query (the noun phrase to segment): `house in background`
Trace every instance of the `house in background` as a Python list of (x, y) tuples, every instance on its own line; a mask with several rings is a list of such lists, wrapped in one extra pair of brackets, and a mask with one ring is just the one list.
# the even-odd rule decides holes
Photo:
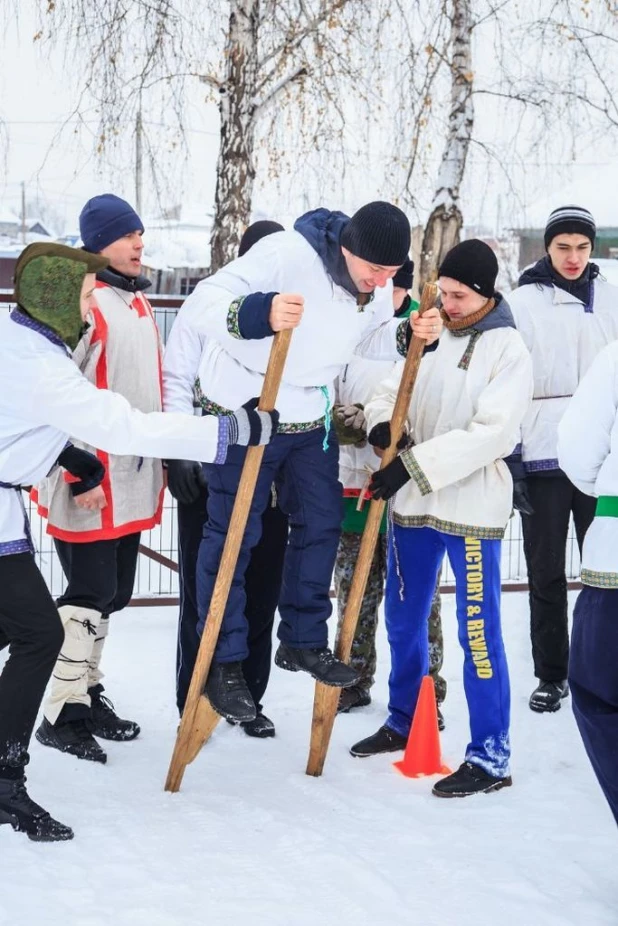
[(0, 209), (0, 290), (12, 290), (13, 286), (14, 270), (17, 259), (26, 244), (42, 240), (46, 242), (55, 238), (39, 217), (27, 217), (25, 223), (25, 237), (21, 219), (14, 213), (7, 209)]
[[(542, 258), (545, 254), (544, 239), (544, 229), (520, 229), (513, 232), (519, 238), (519, 257), (518, 261), (520, 270)], [(597, 227), (595, 246), (592, 259), (598, 258), (605, 259), (618, 259), (618, 227)]]
[(186, 211), (182, 214), (179, 206), (156, 218), (145, 220), (143, 271), (153, 281), (152, 292), (162, 294), (174, 294), (187, 295), (192, 292), (198, 282), (207, 276), (210, 262), (210, 239), (212, 227), (212, 216), (199, 212)]

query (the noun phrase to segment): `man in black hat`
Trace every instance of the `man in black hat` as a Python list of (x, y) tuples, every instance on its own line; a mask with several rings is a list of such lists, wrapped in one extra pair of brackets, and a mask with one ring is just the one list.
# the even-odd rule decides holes
[(535, 675), (539, 681), (528, 702), (535, 712), (556, 712), (568, 694), (567, 675), (569, 652), (565, 555), (569, 522), (572, 515), (580, 553), (585, 534), (594, 517), (595, 502), (572, 484), (559, 466), (557, 447), (557, 428), (579, 383), (601, 348), (618, 337), (618, 290), (599, 277), (599, 268), (590, 261), (596, 233), (594, 218), (587, 209), (569, 204), (550, 213), (544, 236), (546, 255), (520, 277), (518, 289), (508, 297), (518, 328), (532, 356), (534, 373), (534, 399), (521, 427), (520, 478), (515, 483), (515, 506), (521, 510), (525, 552), (530, 590), (531, 636)]
[[(199, 284), (181, 309), (176, 323), (189, 329), (207, 346), (196, 364), (188, 358), (185, 369), (175, 371), (175, 392), (183, 395), (188, 413), (197, 401), (205, 414), (224, 414), (237, 395), (260, 392), (275, 331), (295, 329), (277, 400), (282, 423), (279, 437), (264, 456), (206, 690), (213, 708), (230, 720), (247, 723), (256, 717), (256, 707), (244, 680), (241, 663), (248, 657), (244, 578), (251, 550), (259, 540), (261, 517), (275, 482), (280, 506), (289, 517), (290, 535), (285, 559), (279, 608), (281, 619), (276, 665), (291, 671), (305, 671), (326, 684), (343, 688), (358, 683), (358, 672), (336, 659), (328, 647), (327, 620), (331, 613), (329, 591), (343, 514), (336, 438), (331, 428), (334, 379), (355, 352), (376, 359), (394, 359), (405, 355), (412, 331), (433, 343), (442, 328), (437, 310), (406, 320), (393, 318), (391, 279), (407, 257), (410, 245), (410, 225), (404, 213), (392, 204), (377, 202), (362, 207), (352, 218), (320, 208), (297, 219), (294, 230), (262, 238), (244, 255)], [(208, 515), (198, 558), (197, 591), (202, 633), (245, 457), (244, 453), (230, 455), (224, 468), (206, 467), (209, 494)]]

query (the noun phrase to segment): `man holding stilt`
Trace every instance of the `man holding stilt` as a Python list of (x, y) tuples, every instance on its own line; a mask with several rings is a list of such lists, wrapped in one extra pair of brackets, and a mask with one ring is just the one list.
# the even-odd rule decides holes
[[(244, 577), (251, 551), (260, 537), (260, 521), (274, 481), (280, 505), (291, 519), (279, 607), (281, 620), (275, 664), (290, 671), (305, 671), (323, 683), (343, 688), (358, 682), (358, 673), (335, 658), (328, 646), (327, 620), (331, 612), (329, 590), (342, 519), (341, 485), (338, 480), (338, 449), (331, 423), (334, 378), (355, 352), (377, 359), (404, 357), (413, 329), (432, 343), (441, 332), (438, 311), (410, 321), (393, 319), (390, 280), (405, 260), (410, 246), (410, 226), (404, 214), (391, 204), (376, 202), (363, 207), (352, 218), (320, 208), (298, 219), (293, 230), (262, 239), (246, 254), (198, 285), (179, 313), (202, 337), (213, 341), (210, 361), (194, 384), (204, 411), (221, 415), (241, 397), (261, 390), (273, 333), (296, 327), (277, 400), (282, 419), (280, 433), (265, 453), (205, 692), (216, 712), (236, 722), (251, 721), (257, 712), (240, 666), (247, 655)], [(231, 453), (224, 469), (206, 466), (209, 495), (208, 519), (200, 548), (197, 579), (199, 612), (207, 615), (245, 454)]]
[[(480, 240), (463, 241), (448, 253), (438, 271), (445, 329), (439, 350), (422, 363), (409, 407), (408, 430), (414, 443), (374, 476), (369, 489), (375, 499), (393, 499), (393, 526), (389, 538), (385, 618), (391, 653), (388, 720), (376, 733), (352, 746), (351, 754), (362, 758), (405, 748), (422, 681), (428, 670), (427, 623), (438, 572), (447, 553), (455, 575), (459, 638), (464, 651), (464, 684), (469, 709), (471, 736), (464, 761), (458, 771), (434, 785), (433, 793), (440, 797), (458, 797), (510, 786), (510, 688), (500, 622), (500, 546), (512, 509), (512, 479), (503, 458), (510, 453), (532, 393), (532, 362), (505, 301), (494, 289), (499, 265), (492, 250)], [(402, 373), (398, 369), (383, 385), (366, 409), (370, 443), (390, 446), (390, 429), (384, 425), (390, 421)]]
[[(344, 368), (336, 383), (337, 399), (334, 420), (340, 447), (340, 478), (343, 485), (345, 514), (335, 565), (334, 584), (337, 595), (339, 626), (343, 620), (370, 504), (358, 501), (377, 462), (376, 451), (367, 441), (364, 407), (373, 397), (380, 383), (393, 371), (394, 363), (389, 361), (378, 362), (355, 356)], [(338, 713), (345, 713), (369, 705), (376, 672), (376, 637), (379, 607), (383, 597), (386, 568), (386, 516), (385, 512), (365, 589), (351, 651), (350, 665), (362, 673), (358, 684), (344, 689), (340, 695)], [(443, 661), (443, 647), (440, 594), (437, 584), (429, 621), (430, 672), (434, 679), (440, 729), (445, 725), (439, 706), (446, 697), (446, 681), (440, 674)], [(414, 264), (409, 258), (393, 277), (393, 305), (395, 318), (406, 318), (419, 307), (409, 294), (413, 281)]]

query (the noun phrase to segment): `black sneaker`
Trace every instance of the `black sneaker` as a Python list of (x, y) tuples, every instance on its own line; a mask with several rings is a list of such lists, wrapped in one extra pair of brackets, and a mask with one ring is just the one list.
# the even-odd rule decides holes
[(358, 684), (361, 675), (350, 666), (337, 659), (329, 648), (307, 649), (292, 648), (281, 642), (275, 655), (274, 661), (277, 666), (292, 672), (303, 671), (308, 673), (317, 681), (333, 687), (346, 688)]
[(119, 718), (115, 712), (113, 703), (97, 689), (91, 689), (89, 693), (91, 698), (91, 715), (86, 721), (86, 725), (93, 736), (115, 741), (130, 741), (136, 738), (140, 732), (140, 726), (135, 722)]
[(275, 725), (262, 711), (258, 711), (255, 720), (241, 723), (241, 727), (248, 736), (259, 738), (270, 738), (275, 736)]
[(0, 824), (7, 823), (12, 825), (15, 831), (26, 833), (32, 841), (64, 841), (72, 839), (74, 834), (71, 828), (53, 819), (47, 811), (31, 799), (27, 792), (25, 785), (25, 776), (18, 779), (6, 779), (0, 778)]
[(35, 734), (37, 740), (42, 744), (57, 749), (62, 752), (70, 754), (78, 758), (106, 764), (107, 760), (107, 755), (92, 735), (84, 719), (76, 720), (58, 725), (52, 725), (45, 717)]
[(257, 715), (255, 704), (250, 693), (243, 675), (241, 661), (231, 663), (213, 663), (205, 685), (204, 692), (215, 711), (228, 720), (239, 723), (254, 721)]
[(371, 696), (369, 691), (357, 685), (343, 689), (340, 695), (337, 709), (337, 713), (347, 713), (355, 709), (370, 705), (371, 703)]
[(512, 776), (500, 777), (492, 776), (476, 764), (466, 761), (461, 765), (457, 771), (437, 782), (431, 791), (436, 797), (449, 798), (464, 797), (482, 793), (488, 793), (512, 785)]
[(351, 747), (350, 754), (355, 757), (370, 757), (376, 755), (401, 751), (405, 749), (407, 742), (407, 737), (403, 736), (390, 728), (384, 725), (373, 735), (365, 739), (360, 741)]
[(445, 728), (445, 723), (444, 718), (439, 706), (437, 706), (437, 712), (438, 728), (441, 733)]
[(535, 712), (555, 712), (559, 710), (561, 706), (561, 700), (567, 697), (569, 693), (568, 683), (566, 680), (560, 681), (543, 681), (541, 680), (529, 699), (529, 708)]

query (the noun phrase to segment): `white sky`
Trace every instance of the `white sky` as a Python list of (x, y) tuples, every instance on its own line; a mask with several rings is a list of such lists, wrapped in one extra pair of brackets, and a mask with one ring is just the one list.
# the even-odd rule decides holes
[[(0, 142), (4, 163), (0, 183), (0, 207), (20, 209), (21, 181), (25, 181), (28, 201), (42, 200), (58, 212), (68, 228), (76, 228), (78, 213), (88, 196), (111, 190), (134, 201), (132, 142), (128, 136), (123, 150), (110, 154), (104, 163), (93, 155), (86, 131), (96, 129), (96, 120), (79, 136), (74, 133), (75, 122), (56, 137), (71, 110), (79, 84), (79, 61), (72, 65), (57, 52), (50, 57), (31, 41), (35, 28), (29, 0), (20, 0), (20, 23), (9, 22), (0, 51), (0, 117), (5, 121), (5, 136)], [(550, 210), (566, 202), (578, 202), (591, 209), (599, 225), (618, 225), (618, 162), (615, 137), (589, 144), (583, 135), (578, 141), (575, 161), (543, 165), (535, 163), (504, 163), (514, 194), (497, 168), (489, 168), (480, 150), (472, 150), (462, 196), (466, 223), (504, 226), (543, 225)], [(213, 205), (218, 138), (218, 116), (214, 106), (194, 101), (189, 112), (188, 157), (172, 161), (167, 153), (160, 154), (174, 190), (166, 195), (165, 206), (182, 201), (184, 215), (208, 214)], [(254, 213), (273, 216), (288, 224), (303, 210), (321, 205), (350, 210), (375, 197), (388, 195), (379, 178), (356, 170), (342, 182), (325, 180), (323, 200), (315, 190), (294, 184), (292, 195), (258, 183), (254, 199)], [(147, 216), (158, 212), (156, 196), (148, 194), (143, 212)], [(427, 177), (427, 189), (419, 191), (422, 204), (430, 205), (433, 178)], [(165, 114), (148, 113), (149, 131), (156, 131), (156, 122), (165, 123)], [(436, 140), (436, 158), (440, 149), (440, 139)]]

